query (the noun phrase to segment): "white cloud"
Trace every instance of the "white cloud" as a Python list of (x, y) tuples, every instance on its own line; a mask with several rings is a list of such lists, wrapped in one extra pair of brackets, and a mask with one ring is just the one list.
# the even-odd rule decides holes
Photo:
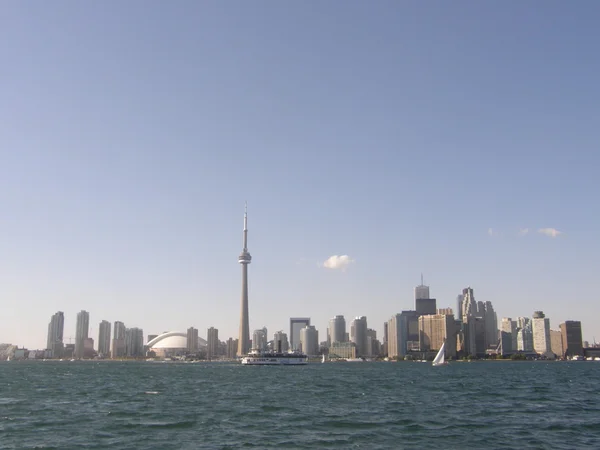
[(347, 255), (333, 255), (323, 262), (323, 267), (330, 269), (344, 271), (350, 264), (355, 261)]
[(528, 234), (529, 232), (529, 228), (523, 228), (519, 230), (518, 235), (520, 236), (524, 236)]
[(498, 234), (498, 232), (492, 228), (488, 228), (488, 235), (494, 237), (492, 236), (497, 236)]
[(538, 230), (538, 232), (545, 235), (549, 237), (555, 238), (559, 236), (562, 232), (554, 228), (542, 228)]

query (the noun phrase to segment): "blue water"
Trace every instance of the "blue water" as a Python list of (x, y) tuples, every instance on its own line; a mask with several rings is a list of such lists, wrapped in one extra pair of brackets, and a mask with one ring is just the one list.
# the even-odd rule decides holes
[(0, 448), (34, 448), (201, 449), (274, 448), (323, 449), (452, 449), (479, 448), (600, 449), (600, 362), (490, 362), (456, 363), (438, 369), (422, 363), (339, 363), (316, 364), (299, 367), (249, 367), (232, 364), (203, 363), (97, 362), (12, 362), (0, 362)]

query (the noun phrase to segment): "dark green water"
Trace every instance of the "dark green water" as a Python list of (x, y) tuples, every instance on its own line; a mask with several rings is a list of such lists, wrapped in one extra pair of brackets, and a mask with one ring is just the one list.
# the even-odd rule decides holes
[(73, 448), (172, 449), (302, 448), (379, 449), (551, 448), (555, 449), (600, 448), (600, 362), (490, 362), (456, 363), (438, 369), (422, 363), (340, 363), (316, 364), (300, 367), (248, 367), (230, 364), (215, 364), (87, 362), (12, 362), (0, 362), (0, 448)]

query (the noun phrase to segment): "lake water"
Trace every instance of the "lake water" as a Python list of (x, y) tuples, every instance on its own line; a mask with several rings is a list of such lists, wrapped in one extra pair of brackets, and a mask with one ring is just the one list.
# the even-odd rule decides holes
[(81, 362), (12, 362), (0, 362), (0, 448), (23, 448), (214, 449), (256, 448), (261, 449), (396, 449), (535, 448), (570, 449), (581, 448), (600, 449), (600, 362), (459, 362), (436, 368), (424, 363), (331, 363), (292, 367), (253, 367), (221, 363)]

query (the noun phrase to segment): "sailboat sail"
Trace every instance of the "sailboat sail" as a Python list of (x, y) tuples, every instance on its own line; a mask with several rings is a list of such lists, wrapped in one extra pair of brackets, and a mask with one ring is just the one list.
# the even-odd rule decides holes
[(433, 366), (444, 365), (445, 363), (445, 341), (444, 341), (434, 360), (433, 361)]

